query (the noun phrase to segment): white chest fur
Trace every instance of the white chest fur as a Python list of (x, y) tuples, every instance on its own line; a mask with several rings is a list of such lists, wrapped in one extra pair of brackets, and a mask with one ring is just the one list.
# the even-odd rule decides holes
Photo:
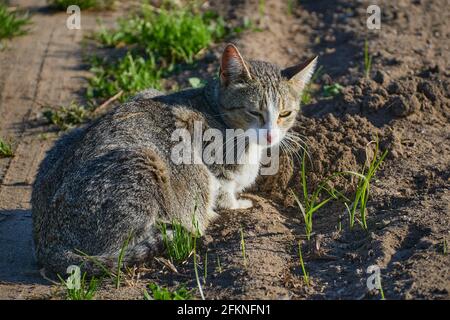
[(253, 184), (257, 177), (259, 172), (262, 152), (262, 148), (257, 145), (250, 145), (248, 150), (238, 163), (240, 164), (239, 168), (231, 173), (226, 179), (218, 180), (218, 195), (216, 199), (216, 205), (218, 208), (239, 209), (244, 209), (252, 207), (252, 201), (245, 199), (238, 199), (237, 194)]
[(256, 179), (258, 175), (259, 171), (262, 152), (262, 147), (256, 144), (250, 144), (248, 150), (241, 160), (241, 168), (234, 173), (234, 179), (236, 187), (236, 191), (241, 191), (246, 188), (252, 185)]

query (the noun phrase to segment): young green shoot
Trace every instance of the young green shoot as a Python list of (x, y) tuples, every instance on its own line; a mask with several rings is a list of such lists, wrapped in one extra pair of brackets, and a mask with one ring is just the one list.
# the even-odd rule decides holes
[(364, 45), (364, 73), (366, 78), (369, 78), (370, 76), (371, 69), (372, 65), (372, 57), (369, 53), (369, 48), (368, 41), (366, 38)]
[(339, 233), (340, 232), (342, 231), (342, 216), (340, 215), (339, 217), (337, 229)]
[(127, 248), (130, 242), (132, 237), (132, 233), (130, 233), (130, 234), (126, 240), (124, 242), (119, 253), (117, 264), (117, 271), (115, 279), (115, 283), (116, 289), (119, 289), (120, 285), (122, 271), (122, 267), (123, 261), (125, 254)]
[[(303, 195), (303, 204), (295, 193), (291, 189), (291, 192), (302, 214), (304, 220), (305, 226), (305, 232), (307, 238), (309, 241), (312, 233), (313, 225), (313, 217), (314, 213), (322, 207), (332, 199), (337, 199), (336, 192), (338, 192), (334, 190), (330, 191), (327, 187), (327, 182), (335, 175), (333, 175), (326, 179), (322, 180), (319, 184), (317, 189), (310, 195), (308, 191), (308, 188), (306, 176), (306, 152), (304, 152), (302, 157), (301, 170), (301, 180)], [(330, 194), (321, 201), (319, 197), (323, 190)]]
[(204, 274), (203, 281), (205, 285), (206, 283), (208, 272), (208, 252), (205, 252), (204, 267)]
[(99, 270), (102, 270), (103, 274), (107, 276), (113, 280), (115, 279), (116, 275), (104, 265), (103, 264), (103, 263), (96, 258), (92, 256), (91, 256), (84, 252), (78, 249), (74, 249), (75, 253), (76, 253), (83, 257), (87, 260), (92, 262)]
[(288, 14), (290, 17), (293, 13), (294, 5), (294, 0), (288, 0), (287, 7)]
[(205, 298), (202, 287), (199, 275), (197, 262), (196, 243), (196, 239), (195, 237), (194, 246), (193, 256), (194, 264), (194, 269), (197, 285), (202, 300), (205, 300)]
[(381, 297), (381, 300), (385, 300), (384, 290), (383, 289), (381, 280), (381, 276), (382, 275), (378, 274), (378, 279), (379, 289)]
[(302, 254), (301, 245), (301, 241), (299, 241), (298, 244), (298, 250), (299, 260), (303, 275), (303, 278), (305, 283), (308, 287), (310, 286), (309, 275), (306, 269), (303, 258)]
[(443, 254), (446, 255), (448, 254), (448, 246), (447, 241), (444, 237), (443, 244)]
[(115, 273), (109, 269), (100, 261), (96, 258), (87, 254), (81, 250), (75, 249), (75, 252), (91, 262), (100, 270), (114, 282), (116, 289), (119, 289), (121, 283), (122, 273), (122, 267), (124, 260), (126, 250), (132, 238), (132, 232), (129, 236), (123, 243), (118, 255), (117, 262), (117, 268)]
[(219, 274), (222, 273), (222, 268), (220, 258), (221, 257), (217, 256), (217, 263), (216, 270)]
[(367, 204), (369, 197), (370, 187), (370, 183), (376, 172), (379, 167), (385, 158), (388, 152), (386, 149), (379, 157), (379, 145), (378, 141), (373, 141), (370, 143), (375, 143), (375, 149), (373, 157), (367, 169), (365, 164), (361, 173), (350, 172), (346, 172), (354, 175), (358, 177), (358, 181), (357, 186), (355, 197), (352, 204), (349, 206), (346, 202), (345, 205), (349, 214), (350, 224), (350, 228), (353, 228), (356, 218), (356, 213), (359, 209), (360, 215), (360, 223), (363, 229), (368, 230), (367, 221)]
[(262, 18), (265, 14), (265, 9), (266, 5), (265, 0), (259, 0), (258, 3), (258, 9), (259, 17)]
[(247, 264), (246, 249), (244, 236), (243, 229), (241, 226), (240, 231), (241, 240), (240, 243), (242, 255), (244, 262), (244, 267), (247, 267)]

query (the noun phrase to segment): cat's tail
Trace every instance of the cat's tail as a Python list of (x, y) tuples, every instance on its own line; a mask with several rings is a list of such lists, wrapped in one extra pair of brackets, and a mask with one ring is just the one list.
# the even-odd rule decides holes
[(86, 273), (90, 276), (115, 276), (120, 265), (121, 271), (126, 266), (139, 266), (151, 262), (154, 257), (160, 254), (164, 250), (163, 241), (159, 238), (149, 238), (134, 245), (114, 253), (110, 254), (97, 255), (91, 256), (79, 250), (56, 250), (43, 259), (39, 259), (44, 268), (44, 272), (47, 277), (58, 276), (64, 279), (67, 275), (72, 273), (74, 269), (79, 268), (80, 274)]

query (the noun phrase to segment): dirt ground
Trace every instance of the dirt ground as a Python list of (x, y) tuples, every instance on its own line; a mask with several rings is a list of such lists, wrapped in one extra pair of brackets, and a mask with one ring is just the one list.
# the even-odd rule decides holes
[[(317, 84), (339, 83), (344, 87), (343, 94), (334, 98), (324, 98), (320, 90), (304, 108), (295, 130), (306, 137), (311, 160), (308, 177), (313, 184), (332, 172), (346, 170), (359, 171), (366, 160), (366, 145), (378, 135), (381, 148), (390, 150), (372, 185), (368, 211), (368, 232), (359, 229), (349, 230), (345, 208), (337, 203), (328, 204), (315, 215), (313, 240), (309, 242), (304, 239), (304, 227), (300, 213), (289, 194), (289, 189), (299, 190), (299, 167), (283, 155), (282, 169), (277, 176), (259, 179), (256, 189), (246, 195), (257, 203), (253, 209), (221, 213), (221, 218), (212, 226), (203, 240), (200, 252), (202, 258), (208, 255), (208, 276), (203, 287), (206, 299), (380, 299), (379, 293), (367, 289), (367, 268), (372, 265), (380, 266), (384, 293), (387, 299), (450, 299), (450, 259), (444, 252), (444, 242), (450, 240), (450, 70), (448, 66), (450, 51), (450, 16), (448, 0), (372, 1), (380, 6), (382, 14), (381, 30), (368, 30), (366, 25), (368, 1), (318, 0), (303, 1), (289, 15), (286, 1), (266, 0), (264, 17), (258, 15), (258, 1), (210, 1), (210, 6), (216, 9), (232, 23), (239, 23), (245, 16), (257, 21), (260, 31), (247, 31), (232, 39), (247, 58), (268, 60), (283, 66), (294, 64), (316, 54), (323, 71)], [(29, 34), (13, 40), (0, 55), (0, 136), (13, 138), (16, 143), (16, 157), (0, 159), (0, 299), (57, 299), (62, 297), (61, 288), (46, 281), (40, 275), (32, 255), (31, 235), (30, 188), (38, 164), (56, 136), (41, 120), (42, 104), (63, 104), (77, 98), (88, 74), (82, 61), (82, 36), (96, 28), (97, 13), (83, 13), (82, 31), (71, 31), (65, 28), (66, 15), (45, 10), (45, 1), (20, 0), (11, 2), (31, 11), (33, 23)], [(161, 262), (154, 262), (147, 270), (140, 270), (118, 290), (105, 282), (96, 297), (103, 299), (143, 299), (142, 290), (149, 281), (172, 287), (185, 282), (190, 289), (196, 287), (192, 262), (177, 266), (177, 274)], [(181, 83), (191, 76), (212, 74), (216, 67), (213, 57), (218, 57), (224, 44), (217, 44), (201, 62), (197, 70), (189, 70), (175, 76)], [(363, 49), (366, 38), (373, 58), (371, 78), (363, 76)], [(298, 257), (299, 239), (310, 279), (310, 287), (304, 283)], [(245, 239), (246, 259), (241, 256), (241, 229)], [(351, 193), (351, 184), (340, 180), (339, 187)], [(102, 13), (105, 20), (113, 20), (112, 14)]]

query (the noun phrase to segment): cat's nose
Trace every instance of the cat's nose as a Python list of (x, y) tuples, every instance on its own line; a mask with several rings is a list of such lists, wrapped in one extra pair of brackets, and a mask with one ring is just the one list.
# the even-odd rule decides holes
[(278, 139), (278, 134), (277, 129), (271, 129), (267, 131), (267, 135), (266, 139), (268, 144), (270, 144), (272, 143)]

